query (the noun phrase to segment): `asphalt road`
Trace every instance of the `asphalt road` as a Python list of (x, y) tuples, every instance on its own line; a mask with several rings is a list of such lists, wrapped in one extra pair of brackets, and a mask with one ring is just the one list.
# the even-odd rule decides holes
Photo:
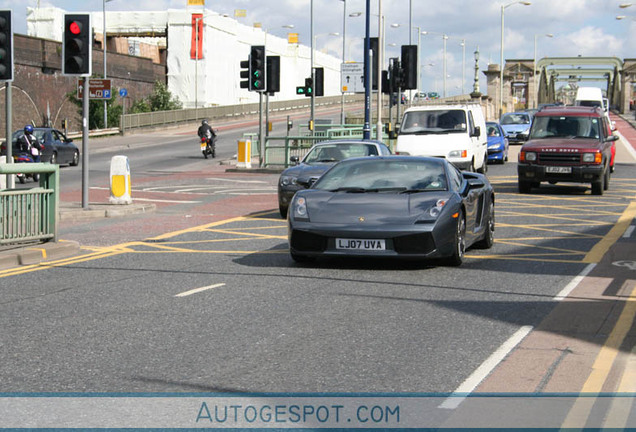
[[(429, 263), (367, 260), (326, 260), (308, 265), (296, 265), (287, 254), (286, 222), (278, 216), (275, 191), (278, 174), (227, 172), (224, 166), (201, 157), (193, 133), (174, 132), (139, 138), (153, 143), (127, 152), (132, 162), (134, 199), (155, 201), (157, 212), (128, 218), (62, 223), (59, 237), (81, 242), (83, 254), (48, 265), (0, 272), (0, 327), (0, 375), (4, 392), (369, 392), (538, 391), (579, 392), (588, 381), (612, 330), (625, 325), (621, 313), (635, 286), (631, 263), (636, 261), (633, 232), (636, 186), (633, 163), (620, 163), (604, 196), (592, 196), (588, 188), (575, 185), (547, 186), (528, 196), (516, 193), (516, 164), (491, 165), (488, 174), (496, 189), (496, 244), (491, 250), (468, 250), (466, 263), (457, 269)], [(91, 159), (91, 198), (108, 199), (108, 173), (103, 166), (114, 153), (99, 151)], [(604, 390), (622, 383), (622, 369), (636, 340), (629, 331), (620, 341), (617, 360), (608, 366), (613, 372), (601, 382)], [(78, 198), (77, 168), (62, 168), (62, 199)], [(227, 131), (219, 143), (219, 156), (233, 154), (237, 131)], [(543, 336), (541, 347), (523, 345)]]

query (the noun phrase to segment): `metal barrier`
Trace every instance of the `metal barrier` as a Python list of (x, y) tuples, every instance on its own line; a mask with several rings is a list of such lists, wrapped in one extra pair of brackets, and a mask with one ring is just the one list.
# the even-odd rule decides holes
[(32, 163), (30, 164), (0, 164), (0, 175), (15, 174), (40, 174), (39, 187), (28, 189), (0, 190), (0, 245), (9, 244), (16, 244), (35, 241), (57, 241), (57, 222), (59, 202), (59, 166), (46, 163)]
[[(316, 131), (314, 135), (305, 135), (278, 137), (267, 137), (265, 143), (265, 152), (264, 163), (265, 167), (278, 166), (288, 167), (290, 163), (290, 156), (298, 156), (301, 160), (309, 150), (316, 142), (339, 139), (363, 139), (363, 127), (359, 125), (333, 125), (334, 127), (320, 132)], [(252, 142), (253, 147), (259, 148), (257, 137)], [(375, 134), (375, 125), (372, 125), (372, 132), (373, 137)], [(388, 136), (383, 132), (384, 141), (388, 140)]]
[[(223, 119), (229, 119), (247, 116), (257, 116), (259, 112), (259, 103), (254, 103), (198, 108), (192, 108), (168, 111), (162, 111), (122, 115), (120, 119), (120, 128), (123, 132), (139, 128), (197, 122), (206, 119), (217, 121)], [(287, 111), (305, 110), (310, 108), (312, 101), (308, 98), (298, 98), (291, 100), (270, 102), (270, 113), (281, 113)], [(336, 96), (315, 98), (315, 107), (341, 106), (341, 95)], [(345, 95), (345, 104), (359, 103), (363, 102), (363, 95)]]

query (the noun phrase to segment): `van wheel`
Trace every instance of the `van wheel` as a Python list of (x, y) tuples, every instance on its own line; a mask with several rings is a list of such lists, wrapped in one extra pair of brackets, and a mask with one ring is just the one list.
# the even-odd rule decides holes
[(482, 174), (486, 174), (488, 170), (487, 155), (484, 158), (482, 165), (483, 166), (479, 169), (477, 171)]

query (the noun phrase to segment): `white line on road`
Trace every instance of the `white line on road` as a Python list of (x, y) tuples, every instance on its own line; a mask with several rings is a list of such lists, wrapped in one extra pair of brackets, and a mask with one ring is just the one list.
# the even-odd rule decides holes
[(216, 284), (191, 290), (177, 294), (175, 297), (183, 297), (202, 292), (208, 290), (224, 286), (226, 285), (223, 283), (218, 283), (220, 284)]
[(467, 394), (471, 393), (497, 366), (532, 330), (533, 326), (523, 326), (518, 330), (505, 342), (470, 375), (453, 393), (457, 395), (448, 397), (439, 407), (445, 409), (454, 409), (458, 407), (467, 396)]
[(596, 263), (590, 264), (577, 276), (556, 295), (553, 300), (557, 301), (561, 301), (567, 297), (570, 293), (584, 278), (586, 276), (596, 267)]
[(629, 238), (631, 237), (633, 233), (636, 228), (636, 226), (632, 225), (630, 225), (627, 229), (623, 236), (623, 238)]
[(200, 203), (203, 201), (192, 201), (172, 200), (166, 200), (154, 199), (138, 198), (134, 198), (133, 202), (134, 201), (156, 202), (163, 203), (168, 203), (189, 204)]
[(208, 178), (205, 180), (210, 180), (224, 182), (238, 183), (259, 184), (266, 184), (267, 182), (268, 181), (256, 180), (240, 180), (236, 179), (218, 178)]

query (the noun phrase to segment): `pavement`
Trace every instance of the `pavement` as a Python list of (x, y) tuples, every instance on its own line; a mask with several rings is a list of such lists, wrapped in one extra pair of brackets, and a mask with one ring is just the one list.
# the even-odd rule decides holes
[[(73, 256), (79, 254), (81, 246), (78, 242), (66, 240), (43, 242), (34, 242), (30, 244), (8, 245), (0, 245), (0, 270), (22, 266), (32, 265)], [(84, 221), (94, 219), (123, 217), (136, 214), (153, 212), (157, 209), (154, 203), (136, 203), (130, 204), (90, 203), (87, 208), (82, 208), (81, 203), (65, 202), (59, 203), (59, 216), (58, 221)], [(234, 160), (220, 162), (227, 166), (226, 171), (243, 171), (255, 173), (264, 172), (271, 172), (271, 170), (249, 169), (237, 168)], [(636, 116), (632, 115), (618, 115), (621, 119), (630, 124), (634, 130), (629, 133), (636, 132)], [(258, 166), (258, 160), (255, 165)]]

